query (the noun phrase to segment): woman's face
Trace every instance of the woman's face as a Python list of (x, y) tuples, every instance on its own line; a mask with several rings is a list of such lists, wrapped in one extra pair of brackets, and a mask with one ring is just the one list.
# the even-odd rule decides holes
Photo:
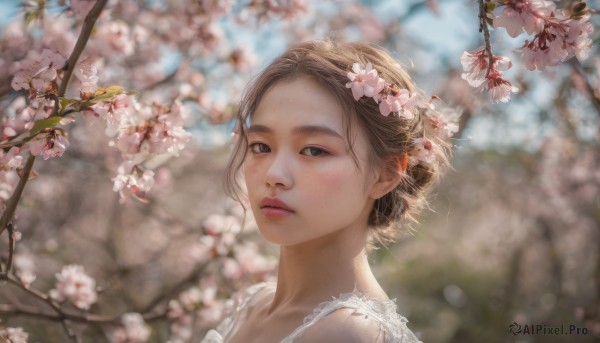
[[(353, 125), (354, 150), (361, 168), (357, 168), (350, 151), (343, 123), (343, 110), (335, 98), (322, 86), (311, 78), (303, 77), (290, 81), (282, 81), (271, 87), (264, 96), (252, 117), (248, 133), (249, 150), (244, 163), (244, 172), (250, 204), (260, 231), (271, 242), (282, 245), (295, 245), (331, 235), (343, 230), (366, 230), (368, 216), (374, 201), (370, 194), (376, 177), (367, 167), (368, 141), (359, 125)], [(266, 199), (276, 199), (284, 203), (291, 211), (282, 210), (276, 202), (262, 202)]]

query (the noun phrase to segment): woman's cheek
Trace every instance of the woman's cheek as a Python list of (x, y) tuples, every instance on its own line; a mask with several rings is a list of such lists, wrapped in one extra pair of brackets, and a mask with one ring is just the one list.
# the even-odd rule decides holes
[(318, 177), (319, 181), (315, 183), (324, 189), (327, 189), (328, 192), (333, 192), (329, 194), (338, 194), (342, 190), (348, 185), (348, 180), (343, 169), (330, 167), (332, 168), (326, 168), (319, 173)]
[(244, 177), (246, 181), (247, 186), (249, 187), (253, 186), (254, 180), (259, 176), (259, 172), (260, 170), (259, 165), (255, 162), (247, 162), (244, 164), (243, 171)]

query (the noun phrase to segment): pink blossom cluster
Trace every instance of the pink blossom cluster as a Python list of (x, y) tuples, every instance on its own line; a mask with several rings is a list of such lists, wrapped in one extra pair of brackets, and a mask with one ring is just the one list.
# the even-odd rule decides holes
[(37, 51), (30, 51), (25, 59), (16, 63), (15, 67), (18, 71), (15, 74), (11, 84), (14, 90), (21, 90), (19, 89), (29, 90), (32, 98), (37, 97), (38, 93), (44, 94), (54, 92), (58, 87), (57, 83), (60, 71), (65, 65), (66, 59), (63, 55), (49, 49), (44, 49), (40, 55)]
[[(45, 159), (61, 156), (70, 144), (63, 129), (55, 128), (42, 130), (32, 135), (31, 131), (37, 121), (41, 121), (48, 118), (54, 106), (54, 101), (41, 98), (37, 98), (27, 103), (25, 97), (21, 96), (13, 100), (5, 109), (5, 113), (0, 123), (1, 138), (0, 143), (3, 147), (0, 151), (0, 208), (4, 208), (4, 202), (9, 199), (19, 179), (18, 174), (24, 165), (25, 157), (30, 153), (36, 156), (41, 156)], [(66, 118), (59, 123), (69, 123)]]
[(307, 10), (305, 0), (252, 0), (249, 4), (246, 9), (248, 13), (243, 12), (241, 16), (246, 17), (252, 16), (258, 18), (261, 22), (272, 16), (281, 17), (288, 20), (296, 17)]
[(117, 137), (110, 144), (121, 151), (124, 161), (118, 169), (118, 174), (113, 180), (113, 191), (121, 193), (121, 200), (125, 199), (124, 189), (129, 190), (133, 196), (141, 200), (145, 200), (147, 192), (154, 186), (154, 171), (141, 166), (143, 162), (158, 155), (177, 155), (190, 140), (192, 134), (181, 128), (188, 115), (187, 108), (176, 101), (170, 108), (157, 104), (147, 107), (142, 106), (129, 96), (122, 94), (109, 101), (100, 103), (91, 107), (94, 114), (106, 120), (106, 135)]
[(118, 175), (112, 179), (114, 183), (113, 186), (113, 191), (119, 192), (121, 201), (124, 201), (125, 197), (124, 190), (126, 189), (130, 191), (132, 195), (140, 200), (145, 201), (147, 192), (153, 187), (155, 182), (154, 177), (155, 173), (151, 170), (144, 170), (128, 161), (125, 161), (118, 169)]
[(493, 61), (491, 65), (489, 54), (485, 47), (475, 51), (465, 51), (461, 57), (461, 61), (464, 71), (461, 77), (469, 83), (472, 87), (476, 87), (480, 91), (487, 90), (489, 91), (492, 102), (508, 102), (510, 98), (511, 93), (516, 93), (520, 90), (502, 77), (502, 72), (512, 67), (512, 63), (509, 58), (502, 56), (492, 56)]
[(378, 75), (378, 71), (373, 68), (371, 63), (367, 63), (364, 69), (357, 62), (352, 65), (352, 71), (347, 73), (350, 82), (346, 83), (346, 87), (351, 89), (353, 97), (357, 102), (364, 96), (373, 98), (375, 102), (379, 104), (379, 110), (382, 115), (387, 117), (391, 113), (397, 113), (399, 118), (412, 121), (415, 117), (415, 110), (422, 109), (426, 122), (424, 137), (418, 138), (413, 142), (414, 150), (409, 153), (413, 165), (419, 161), (430, 164), (436, 162), (436, 157), (442, 153), (441, 148), (434, 140), (448, 140), (458, 129), (458, 114), (449, 110), (445, 111), (437, 111), (432, 103), (424, 101), (419, 94), (412, 94), (406, 89), (400, 89), (397, 85), (388, 83)]
[(170, 342), (187, 342), (192, 336), (192, 326), (194, 321), (192, 316), (190, 313), (195, 311), (202, 305), (204, 296), (203, 292), (197, 287), (193, 287), (180, 294), (177, 300), (171, 300), (168, 305), (168, 311), (167, 315), (171, 323), (170, 327), (171, 333)]
[(21, 327), (13, 328), (10, 327), (6, 328), (0, 328), (0, 338), (2, 338), (3, 342), (12, 343), (27, 343), (28, 335)]
[(147, 342), (150, 337), (151, 332), (140, 313), (126, 313), (121, 316), (121, 322), (123, 326), (113, 330), (111, 333), (111, 341), (114, 343), (140, 343)]
[(96, 284), (95, 280), (86, 274), (83, 267), (79, 265), (67, 265), (62, 268), (61, 272), (55, 275), (57, 280), (55, 287), (49, 293), (52, 298), (60, 302), (67, 300), (77, 307), (83, 310), (88, 310), (97, 300)]
[(171, 334), (169, 342), (174, 343), (181, 343), (188, 342), (192, 335), (194, 322), (194, 316), (198, 315), (202, 325), (210, 325), (220, 318), (222, 314), (222, 302), (216, 299), (218, 284), (213, 275), (202, 279), (200, 283), (199, 287), (193, 287), (179, 294), (178, 298), (174, 299), (169, 302), (167, 316), (171, 322), (170, 328)]
[(199, 262), (205, 261), (217, 256), (227, 256), (237, 241), (236, 235), (240, 232), (241, 227), (239, 218), (230, 215), (216, 214), (212, 214), (204, 220), (202, 227), (205, 234), (200, 238), (198, 243), (193, 245), (189, 252), (190, 256), (195, 260)]
[(587, 59), (593, 42), (589, 36), (593, 31), (593, 25), (589, 22), (590, 14), (574, 12), (568, 15), (564, 9), (557, 9), (554, 2), (542, 0), (513, 0), (504, 2), (505, 9), (494, 19), (494, 27), (504, 27), (512, 38), (521, 34), (524, 29), (527, 34), (535, 36), (530, 40), (526, 40), (521, 49), (523, 62), (529, 70), (538, 70), (542, 71), (549, 66), (555, 66), (574, 56), (581, 61)]
[(20, 138), (24, 135), (28, 135), (29, 132), (33, 127), (36, 121), (48, 118), (54, 105), (54, 100), (36, 99), (28, 105), (25, 97), (18, 97), (13, 101), (11, 102), (7, 109), (6, 114), (2, 119), (0, 126), (2, 129), (2, 141), (10, 140)]
[(44, 133), (36, 136), (29, 144), (31, 154), (35, 156), (42, 156), (44, 160), (47, 160), (54, 157), (58, 157), (62, 156), (64, 152), (70, 145), (65, 132), (59, 129), (51, 129)]
[(83, 99), (88, 99), (94, 96), (98, 88), (97, 83), (99, 79), (97, 67), (94, 63), (90, 61), (85, 60), (77, 63), (77, 65), (74, 70), (74, 74), (80, 82), (80, 97)]
[(409, 119), (414, 119), (413, 109), (417, 104), (419, 98), (417, 94), (410, 95), (409, 91), (405, 89), (399, 89), (396, 85), (386, 83), (384, 79), (378, 76), (377, 70), (373, 69), (371, 63), (367, 63), (365, 69), (361, 68), (360, 64), (354, 63), (352, 67), (352, 72), (348, 72), (347, 76), (351, 80), (346, 84), (346, 88), (351, 88), (354, 99), (358, 101), (362, 96), (371, 97), (379, 104), (379, 108), (382, 115), (387, 116), (393, 112), (397, 112), (402, 118)]
[[(35, 156), (41, 156), (46, 160), (50, 158), (62, 156), (64, 152), (70, 145), (66, 132), (59, 128), (50, 128), (39, 131), (32, 136), (30, 131), (34, 126), (36, 122), (46, 119), (49, 117), (54, 106), (54, 100), (48, 100), (39, 98), (27, 105), (23, 97), (18, 97), (10, 106), (6, 116), (2, 118), (2, 122), (0, 125), (3, 134), (1, 143), (11, 144), (11, 142), (27, 138), (26, 144), (20, 147), (13, 146), (11, 149), (13, 155), (17, 153), (22, 156), (29, 152)], [(70, 119), (66, 118), (59, 121), (59, 124), (66, 124), (70, 123)], [(16, 169), (21, 165), (13, 165)]]
[(592, 40), (589, 36), (593, 30), (593, 25), (589, 22), (590, 14), (586, 15), (578, 19), (571, 18), (566, 16), (560, 11), (556, 11), (554, 16), (548, 18), (545, 22), (544, 28), (538, 33), (534, 37), (531, 41), (526, 40), (522, 48), (522, 57), (526, 67), (530, 70), (538, 70), (542, 71), (548, 66), (555, 66), (574, 56), (580, 61), (582, 61), (588, 58), (592, 45)]
[(514, 38), (521, 34), (524, 29), (527, 34), (532, 34), (536, 32), (540, 32), (543, 28), (545, 18), (549, 17), (555, 8), (555, 4), (551, 1), (539, 0), (510, 0), (502, 3), (506, 6), (500, 15), (494, 18), (493, 24), (495, 28), (504, 27), (510, 36)]
[[(60, 78), (61, 71), (66, 61), (65, 57), (58, 53), (49, 49), (44, 49), (41, 54), (31, 50), (24, 60), (15, 63), (14, 68), (17, 70), (12, 80), (11, 85), (14, 90), (27, 90), (30, 100), (28, 105), (24, 97), (19, 97), (10, 104), (6, 115), (2, 119), (2, 143), (13, 146), (9, 152), (25, 155), (29, 152), (35, 156), (39, 155), (46, 159), (62, 156), (69, 144), (66, 134), (63, 130), (55, 128), (48, 128), (34, 132), (32, 137), (30, 131), (34, 126), (36, 122), (46, 119), (50, 116), (55, 105), (55, 100), (47, 99), (47, 95), (56, 95)], [(66, 119), (60, 123), (66, 124), (70, 121)], [(22, 144), (16, 143), (22, 139), (26, 139)], [(14, 168), (21, 166), (13, 164)]]

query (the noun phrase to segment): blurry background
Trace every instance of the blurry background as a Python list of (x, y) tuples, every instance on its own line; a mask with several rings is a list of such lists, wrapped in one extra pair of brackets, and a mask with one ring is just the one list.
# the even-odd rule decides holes
[[(409, 319), (409, 327), (425, 342), (596, 342), (600, 340), (600, 64), (596, 46), (584, 64), (571, 60), (544, 73), (527, 71), (519, 60), (519, 49), (526, 37), (510, 38), (503, 28), (491, 31), (495, 53), (511, 57), (515, 66), (504, 75), (521, 89), (508, 104), (491, 104), (486, 94), (477, 92), (461, 79), (460, 54), (484, 45), (478, 29), (478, 3), (464, 0), (432, 1), (280, 1), (281, 7), (269, 7), (262, 1), (110, 1), (84, 53), (100, 61), (98, 85), (117, 84), (138, 92), (138, 100), (148, 103), (180, 99), (189, 111), (186, 127), (194, 139), (177, 158), (156, 162), (156, 183), (146, 205), (129, 196), (123, 205), (111, 186), (119, 161), (119, 151), (109, 146), (102, 121), (82, 117), (69, 127), (70, 146), (62, 157), (35, 163), (36, 178), (29, 182), (17, 211), (16, 227), (24, 236), (17, 246), (16, 271), (37, 275), (31, 287), (47, 293), (54, 285), (54, 276), (65, 264), (81, 264), (102, 290), (91, 312), (116, 316), (124, 312), (164, 313), (168, 302), (190, 289), (198, 289), (203, 298), (188, 308), (192, 320), (185, 323), (163, 315), (147, 322), (153, 330), (149, 342), (197, 342), (218, 319), (230, 292), (273, 277), (278, 250), (260, 238), (249, 217), (242, 230), (243, 211), (223, 195), (220, 182), (229, 151), (232, 113), (246, 82), (289, 45), (311, 38), (330, 37), (337, 40), (366, 40), (387, 47), (427, 94), (438, 94), (447, 105), (459, 107), (463, 114), (453, 167), (431, 197), (431, 211), (425, 211), (419, 224), (392, 245), (378, 249), (371, 257), (376, 274), (391, 297), (397, 299), (398, 311)], [(70, 9), (71, 1), (51, 1), (1, 1), (0, 116), (9, 116), (22, 96), (10, 87), (14, 66), (30, 50), (48, 46), (68, 56), (77, 37), (84, 15)], [(30, 335), (29, 342), (67, 342), (61, 324), (7, 311), (1, 315), (3, 325), (23, 327)], [(508, 327), (513, 323), (551, 326), (572, 325), (588, 329), (587, 335), (511, 335)], [(0, 283), (0, 303), (49, 309), (17, 288)], [(86, 342), (107, 342), (115, 323), (103, 325), (73, 324)], [(26, 26), (24, 18), (37, 9), (42, 9)], [(7, 258), (6, 241), (3, 237), (0, 253)], [(574, 2), (564, 1), (556, 4), (570, 8)], [(591, 38), (598, 41), (598, 29)]]

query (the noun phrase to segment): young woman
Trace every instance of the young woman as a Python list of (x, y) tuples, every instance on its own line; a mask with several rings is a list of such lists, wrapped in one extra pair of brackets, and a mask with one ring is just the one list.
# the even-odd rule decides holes
[[(250, 205), (261, 234), (268, 240), (281, 246), (277, 282), (258, 284), (244, 291), (232, 312), (216, 329), (209, 332), (203, 342), (249, 343), (256, 342), (418, 342), (406, 325), (407, 320), (396, 313), (396, 306), (376, 280), (369, 265), (367, 251), (371, 240), (389, 240), (402, 219), (412, 219), (425, 203), (425, 192), (448, 163), (449, 146), (445, 141), (457, 128), (427, 101), (422, 99), (409, 77), (383, 49), (360, 43), (336, 44), (329, 41), (313, 41), (291, 48), (265, 69), (252, 83), (241, 101), (235, 147), (228, 168), (228, 191), (231, 196)], [(242, 174), (248, 194), (242, 193)]]

